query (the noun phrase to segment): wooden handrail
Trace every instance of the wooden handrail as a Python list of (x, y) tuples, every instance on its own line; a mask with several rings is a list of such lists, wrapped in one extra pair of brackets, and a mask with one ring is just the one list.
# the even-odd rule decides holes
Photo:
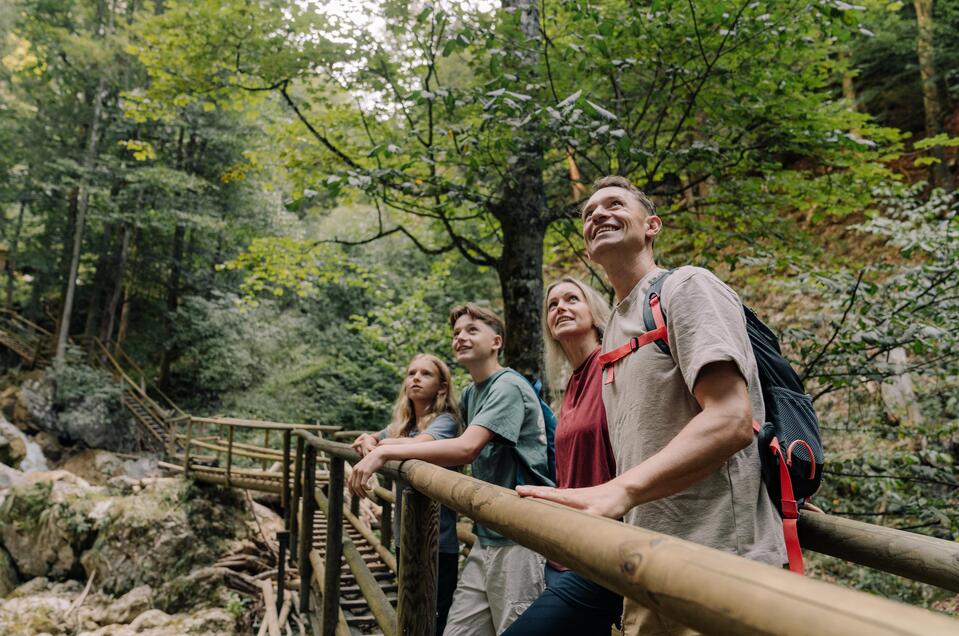
[[(679, 622), (706, 633), (753, 634), (789, 633), (794, 636), (855, 633), (936, 635), (959, 633), (958, 620), (806, 577), (694, 543), (544, 501), (519, 498), (514, 492), (418, 460), (388, 462), (381, 472), (405, 480), (418, 491), (550, 559), (565, 564), (588, 578)], [(309, 446), (342, 460), (357, 461), (359, 456), (347, 445), (325, 440), (304, 431), (295, 431)]]
[(233, 426), (242, 428), (280, 430), (302, 430), (307, 431), (330, 432), (337, 431), (341, 427), (330, 425), (316, 425), (296, 423), (286, 423), (258, 420), (237, 418), (221, 417), (207, 417), (189, 416), (194, 423), (219, 425), (226, 426)]

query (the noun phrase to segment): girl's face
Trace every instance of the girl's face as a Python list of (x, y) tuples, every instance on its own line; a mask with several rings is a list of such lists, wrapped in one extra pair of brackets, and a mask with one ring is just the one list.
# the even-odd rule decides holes
[(563, 281), (551, 288), (547, 298), (547, 324), (554, 339), (561, 341), (570, 338), (579, 338), (593, 333), (593, 321), (591, 313), (582, 292), (577, 285)]
[(443, 387), (438, 371), (435, 365), (426, 358), (416, 358), (408, 367), (405, 381), (407, 394), (411, 400), (426, 403), (431, 403)]

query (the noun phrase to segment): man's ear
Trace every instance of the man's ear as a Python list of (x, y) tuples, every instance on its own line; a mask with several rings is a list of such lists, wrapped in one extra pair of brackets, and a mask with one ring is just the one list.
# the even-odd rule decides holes
[(662, 219), (657, 215), (648, 215), (646, 219), (647, 228), (646, 231), (646, 236), (651, 238), (656, 236), (662, 230)]
[(494, 350), (498, 355), (502, 348), (503, 344), (503, 339), (501, 335), (495, 334), (493, 339), (492, 346)]

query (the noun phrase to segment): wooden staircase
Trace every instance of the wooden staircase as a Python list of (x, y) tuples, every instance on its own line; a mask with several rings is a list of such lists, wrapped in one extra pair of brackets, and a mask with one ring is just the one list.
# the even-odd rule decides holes
[(126, 386), (122, 393), (121, 399), (124, 406), (151, 436), (165, 448), (168, 443), (168, 428), (165, 419), (162, 415), (158, 415), (155, 411), (138, 392)]

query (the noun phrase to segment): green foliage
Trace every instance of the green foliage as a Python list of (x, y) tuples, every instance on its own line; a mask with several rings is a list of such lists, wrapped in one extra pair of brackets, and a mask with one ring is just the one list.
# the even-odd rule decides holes
[(49, 367), (46, 373), (47, 378), (54, 383), (53, 406), (61, 418), (78, 418), (105, 415), (108, 420), (118, 426), (128, 417), (121, 401), (122, 388), (107, 370), (87, 365), (80, 350), (72, 349), (69, 353), (66, 365)]

